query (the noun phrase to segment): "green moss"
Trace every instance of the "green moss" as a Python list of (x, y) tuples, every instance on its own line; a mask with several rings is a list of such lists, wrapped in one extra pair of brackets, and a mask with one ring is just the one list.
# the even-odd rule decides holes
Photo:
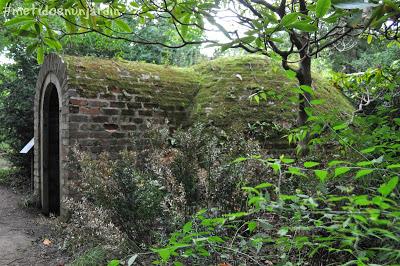
[[(93, 97), (100, 92), (108, 93), (114, 86), (130, 94), (140, 95), (150, 98), (152, 102), (157, 103), (161, 106), (180, 106), (186, 108), (190, 113), (190, 122), (200, 121), (210, 123), (220, 127), (242, 129), (249, 123), (257, 121), (264, 121), (279, 125), (285, 128), (289, 128), (295, 123), (297, 115), (297, 103), (292, 100), (298, 98), (293, 88), (297, 87), (297, 81), (288, 79), (282, 68), (277, 64), (262, 56), (251, 55), (238, 57), (221, 58), (198, 65), (191, 68), (180, 68), (143, 63), (83, 57), (66, 57), (70, 79), (70, 84), (76, 86), (80, 89), (83, 96)], [(316, 98), (325, 98), (325, 104), (318, 106), (316, 110), (323, 113), (331, 113), (350, 112), (354, 109), (344, 96), (326, 80), (314, 74), (314, 87), (316, 87)], [(250, 102), (249, 96), (261, 90), (265, 90), (268, 98), (260, 103)]]
[(142, 95), (151, 98), (153, 102), (162, 105), (180, 105), (186, 107), (191, 103), (194, 96), (197, 92), (198, 88), (197, 76), (192, 69), (188, 69), (165, 66), (136, 62), (131, 62), (119, 60), (109, 60), (90, 57), (76, 57), (68, 56), (63, 59), (67, 64), (68, 71), (70, 79), (69, 84), (80, 88), (82, 97), (93, 97), (100, 93), (108, 93), (111, 89), (115, 87), (129, 94)]
[[(293, 89), (297, 87), (297, 80), (289, 80), (284, 71), (277, 63), (273, 63), (263, 56), (252, 55), (239, 57), (222, 58), (194, 67), (195, 71), (200, 74), (201, 89), (194, 100), (194, 107), (191, 115), (192, 121), (200, 121), (212, 123), (217, 126), (228, 128), (232, 127), (240, 130), (247, 126), (248, 122), (264, 121), (279, 125), (285, 128), (289, 128), (295, 123), (297, 116), (297, 102), (292, 100), (298, 98), (297, 94)], [(325, 103), (317, 107), (317, 112), (328, 113), (351, 112), (353, 108), (347, 99), (327, 81), (317, 77), (314, 82), (316, 89), (315, 97), (326, 99)], [(267, 95), (266, 101), (261, 100), (259, 104), (250, 101), (249, 96), (260, 90), (265, 90)]]

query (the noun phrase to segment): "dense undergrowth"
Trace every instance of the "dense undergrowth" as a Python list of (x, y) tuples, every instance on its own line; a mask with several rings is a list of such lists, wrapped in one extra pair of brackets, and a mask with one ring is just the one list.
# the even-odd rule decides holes
[(80, 172), (74, 187), (82, 197), (68, 200), (67, 205), (71, 211), (67, 225), (68, 236), (64, 245), (71, 250), (85, 251), (75, 264), (80, 265), (94, 256), (93, 265), (109, 261), (109, 265), (157, 264), (162, 265), (397, 265), (400, 261), (400, 216), (398, 183), (400, 164), (399, 160), (400, 148), (399, 92), (398, 61), (390, 67), (372, 70), (357, 75), (338, 75), (334, 81), (352, 99), (357, 107), (353, 115), (343, 120), (312, 107), (322, 102), (317, 99), (309, 110), (309, 121), (305, 126), (288, 132), (286, 137), (293, 143), (308, 141), (308, 152), (299, 151), (284, 155), (277, 154), (262, 147), (263, 140), (253, 138), (260, 135), (260, 128), (251, 129), (258, 134), (228, 134), (221, 130), (200, 124), (171, 134), (165, 127), (157, 128), (147, 133), (149, 141), (146, 149), (121, 153), (117, 160), (106, 153), (95, 159), (77, 150), (74, 157)]

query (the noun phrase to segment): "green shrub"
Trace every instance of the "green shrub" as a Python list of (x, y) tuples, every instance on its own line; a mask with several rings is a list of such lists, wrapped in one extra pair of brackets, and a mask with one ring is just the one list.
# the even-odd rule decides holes
[[(281, 194), (279, 188), (270, 183), (264, 182), (255, 187), (242, 187), (248, 193), (247, 210), (243, 212), (233, 212), (221, 214), (212, 210), (199, 212), (179, 230), (172, 234), (167, 245), (152, 250), (160, 256), (154, 263), (162, 265), (170, 261), (178, 265), (206, 265), (222, 263), (234, 265), (261, 265), (266, 262), (271, 265), (341, 265), (394, 265), (400, 261), (400, 208), (397, 187), (400, 174), (398, 173), (378, 186), (365, 188), (367, 194), (355, 193), (351, 187), (344, 188), (337, 185), (332, 191), (326, 194), (316, 191), (312, 196), (299, 190), (294, 194)], [(332, 161), (328, 169), (312, 170), (319, 163), (306, 161), (303, 168), (295, 167), (290, 159), (281, 158), (281, 160), (263, 160), (266, 166), (274, 168), (279, 175), (285, 173), (298, 176), (309, 177), (313, 175), (317, 178), (326, 175), (321, 173), (326, 170), (327, 178), (338, 177), (347, 173), (357, 178), (370, 175), (375, 171), (383, 170), (386, 168), (373, 168), (357, 167), (357, 163), (345, 166)], [(388, 166), (394, 170), (393, 165)]]
[[(164, 128), (158, 128), (150, 132), (151, 139), (164, 140), (164, 142), (153, 142), (151, 146), (137, 154), (141, 158), (146, 158), (146, 162), (140, 166), (143, 171), (150, 171), (157, 172), (158, 168), (165, 170), (164, 174), (168, 173), (175, 183), (183, 187), (188, 208), (184, 215), (191, 215), (195, 211), (205, 207), (212, 206), (228, 210), (241, 209), (245, 204), (245, 198), (240, 188), (244, 185), (254, 185), (268, 175), (268, 171), (259, 162), (246, 162), (240, 165), (231, 162), (239, 156), (250, 156), (262, 153), (258, 142), (247, 138), (241, 133), (228, 134), (220, 129), (200, 124), (196, 124), (189, 128), (178, 130), (166, 137)], [(249, 173), (257, 172), (256, 176)], [(168, 160), (167, 164), (163, 163)]]
[(135, 154), (127, 152), (123, 152), (118, 159), (111, 158), (109, 154), (104, 153), (100, 155), (98, 159), (92, 159), (88, 154), (80, 154), (81, 179), (83, 182), (82, 190), (84, 195), (95, 205), (107, 210), (109, 213), (113, 223), (118, 227), (132, 240), (137, 240), (140, 236), (144, 242), (151, 242), (152, 236), (149, 232), (149, 228), (153, 228), (161, 223), (161, 202), (164, 196), (162, 185), (156, 178), (149, 173), (142, 172), (135, 167)]

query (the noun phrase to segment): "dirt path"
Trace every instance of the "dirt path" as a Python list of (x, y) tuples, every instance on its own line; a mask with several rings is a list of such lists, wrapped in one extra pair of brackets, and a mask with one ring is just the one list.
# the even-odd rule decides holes
[(62, 260), (57, 258), (58, 249), (53, 245), (46, 246), (42, 243), (49, 229), (41, 222), (44, 218), (37, 212), (21, 207), (21, 196), (12, 192), (11, 190), (0, 186), (0, 266), (13, 265), (36, 265), (40, 266), (53, 265), (63, 265)]

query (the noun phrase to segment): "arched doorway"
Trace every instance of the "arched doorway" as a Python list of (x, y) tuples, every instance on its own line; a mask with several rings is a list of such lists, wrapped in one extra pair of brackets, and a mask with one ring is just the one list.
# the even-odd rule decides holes
[(41, 154), (42, 189), (42, 209), (45, 214), (51, 214), (60, 215), (60, 112), (59, 97), (57, 89), (54, 84), (50, 83), (45, 90), (42, 104), (42, 118), (41, 141), (42, 145)]

